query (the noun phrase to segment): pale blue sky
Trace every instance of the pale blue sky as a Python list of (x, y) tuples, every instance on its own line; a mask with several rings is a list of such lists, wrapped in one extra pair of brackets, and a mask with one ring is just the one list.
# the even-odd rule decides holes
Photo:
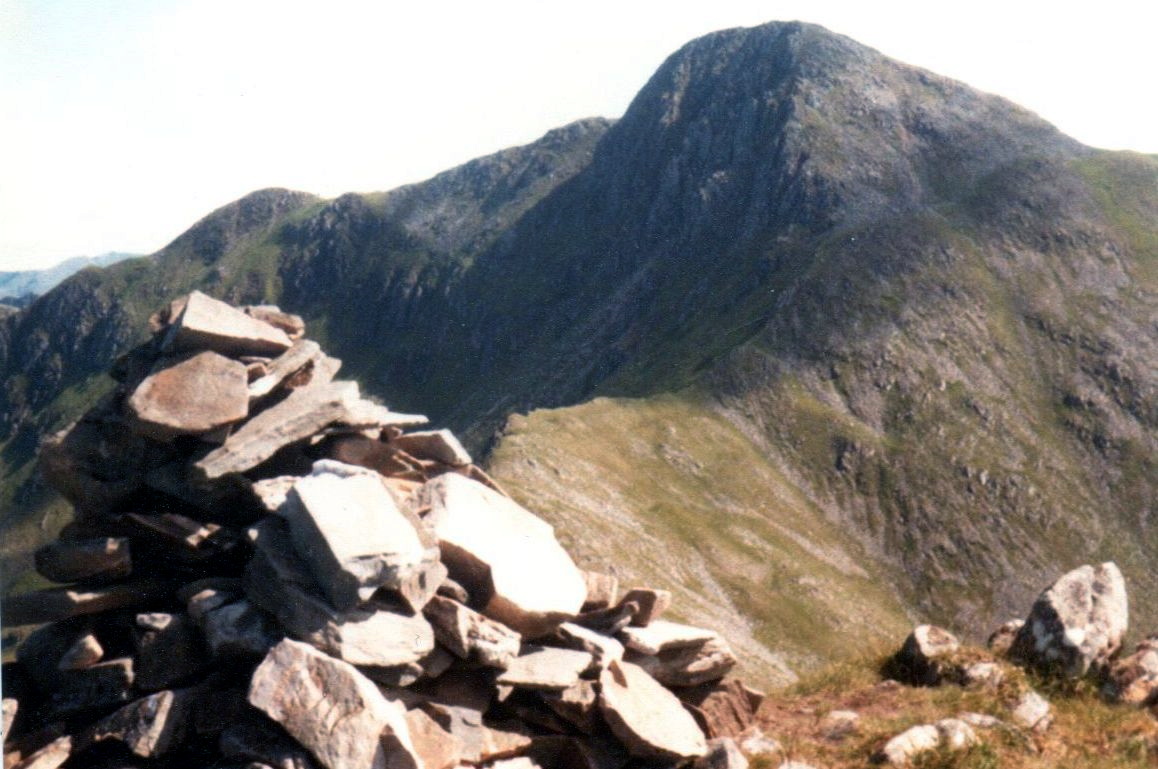
[(21, 269), (111, 250), (154, 252), (212, 209), (260, 187), (285, 186), (325, 195), (386, 189), (421, 179), (476, 156), (535, 138), (551, 128), (588, 115), (618, 116), (661, 61), (685, 41), (716, 29), (788, 18), (815, 21), (901, 59), (1014, 99), (1090, 145), (1158, 152), (1158, 105), (1154, 104), (1158, 3), (1138, 0), (1083, 3), (978, 0), (951, 4), (897, 0), (800, 0), (685, 3), (594, 0), (565, 4), (500, 0), (427, 3), (255, 0), (0, 0), (0, 270)]

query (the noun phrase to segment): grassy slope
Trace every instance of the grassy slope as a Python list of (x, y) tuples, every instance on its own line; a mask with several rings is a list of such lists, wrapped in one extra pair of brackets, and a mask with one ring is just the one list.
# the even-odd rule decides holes
[(907, 626), (906, 612), (889, 586), (889, 575), (870, 563), (853, 539), (828, 522), (773, 462), (693, 392), (638, 399), (598, 398), (582, 405), (513, 417), (490, 460), (490, 470), (511, 494), (555, 525), (562, 541), (583, 567), (617, 574), (623, 586), (643, 585), (672, 590), (674, 617), (721, 629), (742, 656), (744, 677), (767, 685), (788, 680), (797, 672), (849, 654), (850, 645), (895, 636)]

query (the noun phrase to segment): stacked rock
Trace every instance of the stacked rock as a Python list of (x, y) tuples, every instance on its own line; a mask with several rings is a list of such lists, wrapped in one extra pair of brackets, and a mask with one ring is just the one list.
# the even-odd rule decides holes
[(10, 598), (3, 607), (6, 626), (38, 624), (4, 670), (5, 765), (20, 767), (219, 767), (223, 769), (499, 766), (612, 768), (642, 761), (672, 765), (707, 754), (709, 738), (736, 734), (750, 724), (761, 695), (724, 676), (737, 661), (717, 633), (664, 620), (671, 594), (646, 588), (619, 593), (615, 577), (580, 570), (557, 542), (552, 527), (504, 494), (448, 430), (419, 430), (426, 417), (395, 412), (361, 396), (356, 382), (334, 380), (340, 364), (304, 337), (302, 321), (273, 307), (235, 308), (196, 292), (153, 316), (154, 338), (116, 361), (112, 373), (119, 386), (96, 407), (41, 448), (42, 474), (75, 506), (75, 520), (35, 555), (38, 572), (62, 586)]

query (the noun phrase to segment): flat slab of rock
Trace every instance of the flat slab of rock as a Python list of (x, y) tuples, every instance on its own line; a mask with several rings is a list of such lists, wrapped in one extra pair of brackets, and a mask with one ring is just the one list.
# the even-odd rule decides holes
[(1084, 565), (1064, 575), (1042, 593), (1035, 602), (1025, 623), (1018, 632), (1009, 651), (1009, 656), (1042, 669), (1070, 677), (1082, 677), (1092, 668), (1104, 668), (1120, 649), (1128, 626), (1128, 602), (1124, 580), (1118, 567), (1111, 561), (1098, 566)]
[(560, 625), (556, 632), (556, 639), (558, 644), (566, 648), (587, 652), (594, 658), (594, 664), (600, 668), (605, 667), (613, 660), (623, 660), (625, 653), (625, 648), (622, 643), (614, 638), (574, 623), (568, 622)]
[(443, 558), (452, 578), (464, 585), (473, 598), (483, 603), (482, 613), (507, 625), (526, 637), (535, 638), (546, 634), (579, 611), (586, 597), (586, 583), (577, 567), (556, 539), (552, 527), (510, 499), (479, 483), (449, 472), (430, 481), (423, 488), (420, 503), (430, 506), (429, 518), (439, 538)]
[(414, 515), (400, 508), (376, 472), (328, 460), (316, 462), (312, 474), (297, 481), (278, 514), (287, 520), (296, 550), (302, 556), (331, 604), (340, 611), (348, 610), (367, 600), (379, 587), (398, 588), (408, 576), (431, 569), (438, 560), (438, 551), (433, 538)]
[(243, 420), (248, 414), (249, 400), (246, 365), (211, 351), (205, 351), (182, 360), (164, 363), (140, 383), (125, 402), (137, 432), (159, 440), (167, 440), (180, 435), (200, 435)]
[(617, 637), (628, 649), (645, 654), (655, 655), (665, 651), (688, 647), (699, 646), (709, 641), (719, 640), (719, 636), (715, 631), (663, 620), (655, 620), (645, 627), (628, 626), (619, 631)]
[(600, 678), (600, 708), (609, 727), (633, 757), (678, 760), (701, 757), (707, 753), (707, 745), (702, 731), (676, 697), (639, 667), (627, 662), (613, 662), (603, 672)]
[(630, 653), (625, 659), (640, 666), (661, 683), (668, 686), (695, 686), (722, 678), (736, 665), (737, 659), (725, 639), (717, 637), (698, 645), (665, 650), (656, 655)]
[(432, 460), (454, 467), (462, 467), (472, 464), (473, 459), (450, 430), (442, 429), (440, 430), (411, 432), (392, 438), (390, 444), (417, 458)]
[(576, 685), (582, 674), (593, 666), (593, 656), (587, 652), (558, 648), (529, 645), (524, 647), (521, 653), (497, 678), (496, 683), (519, 688), (542, 690), (561, 691)]
[(11, 767), (11, 769), (57, 769), (65, 763), (72, 754), (73, 740), (71, 736), (65, 735), (54, 740), (34, 752)]
[(118, 537), (101, 537), (70, 541), (55, 540), (37, 550), (34, 557), (37, 572), (48, 579), (60, 583), (67, 583), (90, 580), (95, 581), (111, 581), (129, 576), (132, 571), (131, 550), (128, 538)]
[(239, 428), (221, 445), (193, 465), (194, 470), (205, 480), (214, 480), (230, 473), (240, 473), (255, 467), (271, 457), (283, 447), (311, 437), (346, 415), (351, 404), (360, 398), (357, 383), (341, 381), (295, 390), (285, 399), (253, 417)]
[(170, 326), (162, 345), (165, 350), (174, 352), (210, 350), (229, 356), (256, 355), (275, 356), (291, 347), (292, 342), (285, 332), (264, 321), (250, 316), (226, 303), (195, 290), (186, 299), (184, 308)]
[(241, 308), (245, 314), (267, 323), (285, 332), (290, 339), (295, 341), (301, 338), (305, 332), (305, 324), (301, 316), (283, 311), (277, 305), (249, 305)]
[(672, 597), (670, 591), (647, 588), (635, 588), (626, 592), (622, 597), (620, 603), (634, 602), (637, 608), (630, 624), (639, 627), (646, 627), (659, 618), (671, 605)]
[(72, 617), (125, 608), (136, 608), (165, 597), (172, 591), (172, 584), (156, 580), (137, 580), (105, 587), (87, 589), (77, 588), (52, 588), (14, 596), (5, 599), (3, 606), (3, 624), (11, 626), (52, 622)]
[(256, 404), (268, 396), (288, 381), (295, 389), (308, 385), (319, 385), (328, 382), (333, 375), (327, 367), (318, 365), (324, 356), (319, 345), (311, 340), (300, 340), (284, 353), (271, 361), (266, 368), (264, 374), (248, 384), (248, 401), (250, 405)]
[(281, 725), (327, 769), (346, 769), (350, 767), (419, 769), (423, 765), (411, 742), (404, 707), (396, 702), (388, 702), (374, 684), (348, 663), (334, 659), (301, 642), (286, 639), (273, 648), (254, 672), (249, 690), (249, 702)]
[(433, 596), (422, 611), (433, 627), (437, 640), (455, 655), (463, 659), (473, 660), (485, 666), (503, 669), (508, 668), (519, 654), (521, 643), (520, 635), (504, 625), (489, 619), (457, 601), (440, 596)]

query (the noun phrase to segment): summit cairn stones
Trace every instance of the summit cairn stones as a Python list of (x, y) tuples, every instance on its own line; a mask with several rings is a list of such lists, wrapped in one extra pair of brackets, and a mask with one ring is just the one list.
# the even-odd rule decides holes
[(184, 307), (164, 338), (162, 346), (166, 351), (179, 352), (194, 350), (210, 350), (231, 356), (252, 355), (276, 355), (292, 347), (292, 342), (285, 332), (226, 303), (212, 298), (198, 291), (189, 294)]
[(127, 405), (132, 416), (139, 424), (141, 433), (160, 440), (167, 440), (180, 435), (202, 435), (237, 422), (247, 417), (249, 399), (246, 367), (241, 363), (211, 351), (203, 351), (169, 366), (162, 360), (157, 370), (145, 378), (128, 398)]
[(303, 555), (312, 573), (333, 606), (340, 611), (348, 610), (367, 600), (380, 587), (397, 587), (410, 573), (432, 567), (438, 560), (437, 546), (431, 535), (423, 536), (423, 525), (413, 516), (406, 516), (375, 472), (323, 459), (315, 464), (312, 474), (296, 481), (279, 513), (288, 523), (297, 551)]
[(707, 753), (707, 744), (702, 732), (690, 714), (675, 696), (640, 668), (630, 663), (612, 661), (600, 676), (600, 708), (613, 733), (619, 738), (633, 757), (681, 760), (700, 757)]
[(718, 683), (736, 660), (718, 633), (656, 619), (670, 604), (670, 593), (640, 586), (621, 598), (616, 576), (579, 571), (548, 524), (507, 496), (448, 430), (406, 431), (428, 422), (363, 397), (356, 382), (334, 381), (339, 363), (302, 335), (301, 320), (270, 306), (239, 311), (198, 293), (173, 302), (152, 320), (154, 337), (114, 362), (115, 390), (71, 428), (46, 442), (41, 462), (46, 480), (75, 504), (76, 519), (34, 557), (38, 572), (61, 586), (5, 598), (3, 612), (8, 625), (49, 623), (29, 634), (5, 669), (5, 713), (11, 719), (6, 766), (148, 766), (154, 769), (259, 766), (287, 769), (450, 769), (454, 766), (623, 768), (633, 761), (669, 767), (703, 755), (716, 708), (710, 695), (684, 707), (690, 684), (734, 690), (749, 711), (757, 705), (742, 686)]
[(551, 632), (560, 624), (580, 611), (586, 595), (586, 584), (580, 571), (555, 538), (552, 527), (510, 499), (477, 482), (456, 474), (444, 474), (426, 483), (421, 500), (430, 507), (429, 518), (438, 537), (450, 576), (465, 587), (483, 605), (482, 614), (507, 625), (526, 637), (534, 638)]
[(1062, 576), (1039, 596), (1009, 649), (1009, 657), (1042, 669), (1054, 671), (1071, 678), (1081, 677), (1093, 668), (1104, 669), (1120, 650), (1128, 625), (1128, 603), (1124, 580), (1118, 567), (1111, 561), (1098, 566), (1084, 565)]
[(328, 769), (407, 767), (422, 767), (421, 761), (414, 752), (402, 705), (387, 701), (372, 682), (347, 663), (333, 659), (306, 644), (287, 639), (275, 646), (254, 672), (248, 695), (249, 702), (281, 725)]

